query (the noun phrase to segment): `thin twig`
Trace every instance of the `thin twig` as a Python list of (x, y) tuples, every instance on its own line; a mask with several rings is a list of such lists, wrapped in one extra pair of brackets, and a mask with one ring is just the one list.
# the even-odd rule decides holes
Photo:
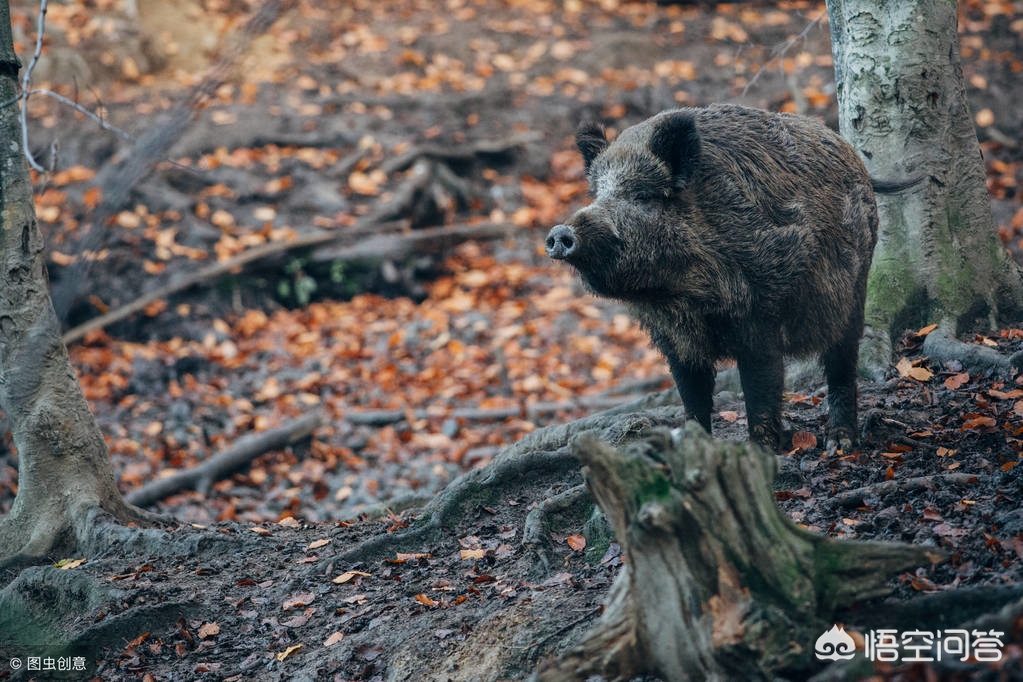
[(742, 96), (746, 96), (751, 87), (755, 84), (761, 75), (769, 65), (785, 54), (793, 45), (800, 41), (805, 39), (811, 29), (821, 22), (822, 18), (826, 15), (826, 11), (823, 11), (807, 25), (800, 34), (772, 48), (772, 57), (765, 63), (758, 70), (744, 88), (742, 92)]
[(22, 105), (20, 113), (21, 117), (22, 141), (24, 154), (31, 167), (38, 172), (45, 173), (46, 169), (36, 161), (29, 147), (27, 116), (29, 93), (29, 87), (34, 69), (38, 62), (41, 55), (45, 30), (45, 17), (47, 12), (48, 0), (41, 0), (37, 24), (37, 34), (34, 54), (23, 75), (21, 93)]

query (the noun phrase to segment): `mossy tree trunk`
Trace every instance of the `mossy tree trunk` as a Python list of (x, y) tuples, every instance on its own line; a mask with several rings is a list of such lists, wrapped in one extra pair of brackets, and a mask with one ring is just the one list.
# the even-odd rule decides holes
[(776, 458), (749, 444), (713, 440), (693, 424), (681, 434), (661, 429), (620, 451), (584, 434), (574, 443), (574, 453), (586, 466), (586, 482), (622, 545), (625, 564), (611, 590), (602, 619), (575, 648), (539, 674), (547, 682), (582, 679), (594, 674), (617, 680), (650, 673), (671, 680), (806, 678), (817, 662), (812, 655), (817, 638), (831, 626), (834, 610), (889, 592), (890, 575), (939, 559), (935, 552), (909, 545), (827, 539), (798, 527), (777, 508), (772, 489)]
[(924, 176), (927, 181), (901, 193), (877, 195), (881, 229), (868, 284), (866, 323), (876, 336), (864, 347), (875, 356), (862, 358), (866, 366), (888, 365), (891, 335), (932, 322), (941, 322), (951, 334), (980, 317), (993, 326), (1023, 309), (1023, 281), (996, 234), (985, 181), (985, 170), (966, 95), (957, 32), (957, 4), (952, 0), (913, 0), (880, 3), (868, 0), (826, 0), (831, 30), (841, 132), (862, 155), (872, 176), (883, 181)]
[(35, 219), (32, 189), (23, 150), (18, 104), (15, 100), (20, 63), (13, 49), (8, 1), (0, 0), (0, 125), (0, 408), (5, 412), (19, 456), (18, 492), (10, 512), (0, 523), (0, 563), (21, 563), (73, 551), (81, 540), (90, 536), (100, 510), (124, 523), (137, 522), (150, 517), (124, 503), (116, 486), (104, 439), (88, 407), (65, 348), (49, 294), (42, 235)]

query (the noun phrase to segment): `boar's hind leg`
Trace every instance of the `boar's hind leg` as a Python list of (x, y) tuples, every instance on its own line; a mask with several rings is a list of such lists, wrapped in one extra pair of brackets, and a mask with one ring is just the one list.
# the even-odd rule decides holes
[(669, 366), (689, 418), (696, 420), (710, 435), (711, 431), (711, 421), (712, 399), (715, 380), (715, 371), (712, 365), (702, 366), (685, 364), (673, 355), (668, 355)]
[(858, 358), (858, 341), (861, 327), (855, 331), (848, 331), (844, 338), (821, 355), (828, 386), (829, 427), (827, 437), (827, 446), (829, 450), (850, 448), (856, 439), (857, 414), (856, 377)]
[(782, 394), (784, 385), (784, 364), (781, 356), (771, 353), (751, 353), (738, 356), (737, 361), (741, 384), (744, 391), (750, 440), (762, 446), (770, 452), (775, 452), (779, 445), (781, 426), (780, 411)]

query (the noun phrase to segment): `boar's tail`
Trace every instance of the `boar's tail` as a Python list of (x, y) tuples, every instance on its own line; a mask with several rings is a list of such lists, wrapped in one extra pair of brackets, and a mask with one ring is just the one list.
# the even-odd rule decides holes
[(872, 189), (875, 193), (884, 194), (894, 194), (917, 185), (925, 179), (927, 175), (921, 175), (914, 178), (898, 181), (884, 181), (871, 178)]

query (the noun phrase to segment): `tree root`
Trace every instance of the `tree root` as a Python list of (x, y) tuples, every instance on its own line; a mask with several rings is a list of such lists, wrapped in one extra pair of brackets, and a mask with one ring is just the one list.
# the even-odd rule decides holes
[(547, 499), (539, 506), (532, 509), (526, 517), (523, 527), (523, 535), (522, 544), (533, 551), (537, 559), (537, 573), (543, 575), (550, 574), (552, 566), (553, 543), (551, 537), (553, 516), (565, 513), (580, 505), (588, 506), (593, 503), (585, 484), (579, 484)]
[(643, 398), (570, 423), (551, 426), (532, 432), (504, 450), (486, 467), (468, 472), (453, 481), (424, 507), (418, 521), (408, 529), (371, 538), (338, 556), (340, 563), (370, 562), (392, 556), (397, 552), (425, 551), (432, 544), (452, 541), (444, 528), (456, 525), (466, 516), (479, 513), (488, 505), (501, 504), (503, 499), (513, 496), (519, 488), (538, 485), (539, 480), (561, 485), (577, 483), (578, 460), (570, 450), (569, 443), (576, 434), (589, 430), (597, 430), (607, 442), (624, 443), (657, 426), (675, 426), (684, 421), (680, 407), (673, 405), (642, 410), (665, 400), (661, 394), (652, 394)]
[(1002, 376), (1009, 378), (1020, 372), (1023, 367), (1023, 350), (1008, 357), (992, 348), (975, 344), (964, 343), (954, 338), (949, 324), (944, 324), (926, 336), (921, 350), (931, 361), (940, 365), (944, 365), (952, 361), (957, 361), (962, 365), (963, 371), (973, 374), (986, 374)]

